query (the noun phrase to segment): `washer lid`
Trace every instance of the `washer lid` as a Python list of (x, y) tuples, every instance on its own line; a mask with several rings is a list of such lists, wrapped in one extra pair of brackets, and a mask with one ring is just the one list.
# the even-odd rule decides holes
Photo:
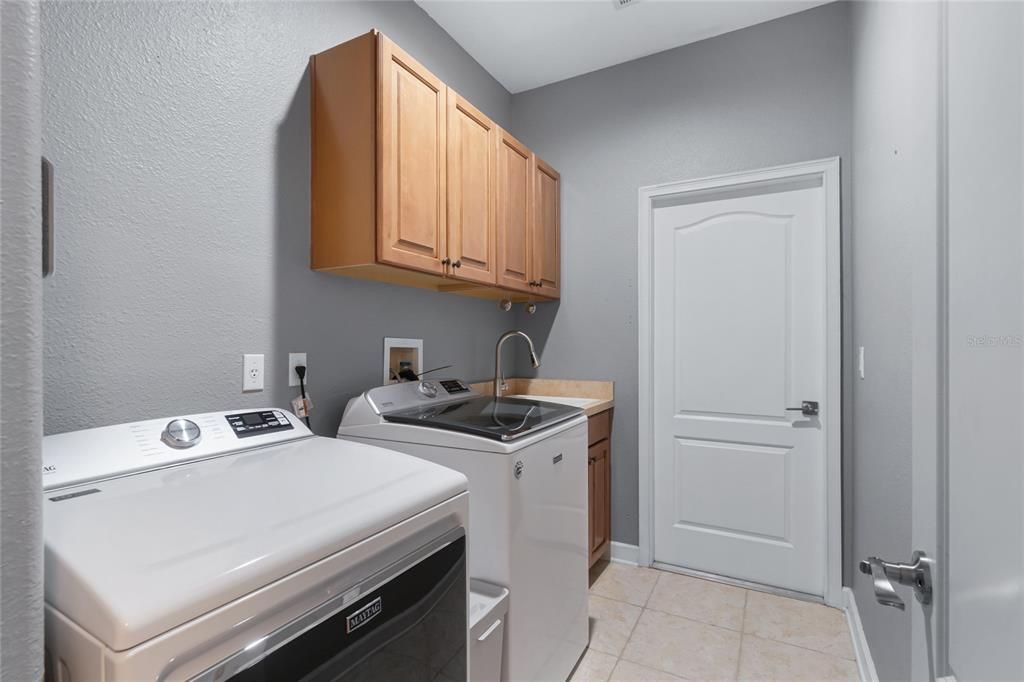
[(455, 431), (503, 441), (514, 440), (543, 430), (583, 414), (580, 408), (562, 404), (504, 397), (498, 398), (488, 396), (472, 398), (459, 402), (417, 406), (412, 408), (384, 413), (383, 417), (386, 421)]
[(439, 465), (374, 446), (332, 439), (313, 437), (242, 453), (44, 493), (45, 600), (115, 651), (125, 650), (384, 530), (467, 489), (466, 477)]

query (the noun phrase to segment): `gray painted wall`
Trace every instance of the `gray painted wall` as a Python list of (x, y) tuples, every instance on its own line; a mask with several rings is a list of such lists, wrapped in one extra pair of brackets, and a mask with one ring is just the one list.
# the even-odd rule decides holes
[[(840, 2), (516, 95), (513, 100), (513, 118), (517, 134), (562, 173), (563, 288), (560, 306), (543, 306), (534, 317), (520, 316), (523, 326), (541, 346), (543, 376), (615, 380), (617, 389), (612, 448), (612, 539), (634, 545), (638, 539), (637, 402), (637, 190), (640, 186), (834, 156), (843, 159), (843, 197), (849, 197), (850, 113), (850, 62), (847, 6)], [(844, 257), (848, 255), (848, 201), (844, 205)], [(530, 371), (525, 362), (520, 364), (521, 374)]]
[[(383, 336), (424, 338), (427, 365), (456, 364), (456, 374), (475, 380), (492, 376), (492, 341), (516, 320), (489, 302), (314, 273), (309, 270), (309, 87), (306, 69), (309, 55), (378, 27), (499, 123), (508, 125), (511, 96), (413, 3), (116, 3), (46, 2), (42, 9), (44, 151), (56, 165), (57, 272), (45, 285), (45, 430), (49, 433), (180, 413), (272, 404), (285, 406), (298, 390), (287, 388), (287, 352), (308, 352), (316, 432), (333, 434), (347, 399), (381, 379)], [(241, 393), (241, 355), (266, 353), (267, 391), (252, 394)]]
[[(938, 16), (935, 3), (864, 2), (851, 6), (851, 28), (853, 51), (853, 198), (854, 344), (865, 347), (866, 378), (855, 382), (852, 421), (854, 432), (853, 471), (853, 555), (848, 557), (851, 566), (857, 559), (877, 555), (893, 560), (907, 560), (912, 550), (912, 446), (913, 365), (925, 356), (914, 351), (912, 297), (914, 269), (928, 265), (915, 250), (915, 234), (935, 234), (937, 205)], [(882, 679), (908, 679), (911, 674), (911, 620), (918, 611), (910, 607), (904, 612), (876, 605), (869, 577), (853, 571), (851, 582), (878, 673)]]
[(40, 447), (42, 432), (42, 357), (41, 344), (42, 318), (40, 216), (39, 116), (40, 86), (38, 4), (34, 2), (1, 2), (0, 9), (0, 226), (0, 431), (0, 603), (0, 678), (7, 680), (38, 680), (42, 678), (43, 620), (42, 513)]

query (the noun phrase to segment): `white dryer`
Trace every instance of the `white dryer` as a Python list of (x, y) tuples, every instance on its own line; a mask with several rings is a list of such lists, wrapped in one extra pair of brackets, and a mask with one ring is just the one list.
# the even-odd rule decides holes
[(438, 465), (377, 447), (314, 436), (296, 416), (283, 410), (265, 409), (201, 414), (99, 428), (44, 437), (45, 620), (48, 676), (58, 681), (193, 680), (465, 680), (467, 665), (466, 477)]
[(469, 564), (470, 576), (510, 588), (503, 666), (504, 680), (565, 680), (588, 645), (587, 448), (587, 422), (580, 408), (523, 399), (482, 396), (457, 379), (393, 384), (374, 388), (349, 402), (338, 431), (338, 437), (398, 450), (461, 471), (469, 478), (471, 520)]

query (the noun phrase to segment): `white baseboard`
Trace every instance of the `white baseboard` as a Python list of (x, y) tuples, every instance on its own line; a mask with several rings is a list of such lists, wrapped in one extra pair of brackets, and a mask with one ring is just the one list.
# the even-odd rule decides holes
[(638, 565), (639, 550), (639, 546), (612, 541), (610, 544), (610, 561), (623, 564)]
[(845, 611), (851, 635), (859, 676), (862, 682), (880, 682), (863, 628), (853, 591), (848, 587), (843, 587), (845, 598)]

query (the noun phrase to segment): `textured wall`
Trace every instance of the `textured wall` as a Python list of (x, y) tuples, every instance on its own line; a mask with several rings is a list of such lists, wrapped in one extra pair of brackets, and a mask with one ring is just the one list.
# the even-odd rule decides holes
[(35, 2), (1, 2), (0, 9), (0, 208), (0, 401), (0, 607), (0, 679), (33, 681), (41, 679), (43, 646), (42, 608), (43, 596), (40, 439), (42, 435), (42, 351), (42, 299), (40, 283), (41, 245), (39, 238), (40, 213), (39, 118), (39, 55), (38, 6)]
[(849, 194), (850, 98), (848, 8), (840, 2), (513, 96), (513, 120), (521, 140), (535, 148), (562, 174), (563, 289), (560, 306), (543, 306), (534, 318), (521, 317), (526, 329), (540, 345), (544, 361), (542, 375), (616, 381), (616, 404), (612, 450), (612, 538), (630, 544), (638, 541), (636, 256), (637, 189), (641, 186), (833, 156), (842, 156), (844, 197)]
[[(309, 55), (377, 27), (500, 123), (508, 124), (511, 96), (413, 3), (171, 3), (46, 2), (42, 8), (44, 151), (56, 164), (57, 271), (45, 287), (45, 428), (48, 433), (179, 413), (287, 403), (297, 390), (286, 388), (287, 352), (309, 352), (310, 387), (317, 405), (312, 424), (318, 433), (333, 434), (347, 398), (381, 380), (383, 336), (424, 338), (427, 365), (456, 364), (455, 373), (470, 379), (491, 377), (492, 343), (515, 319), (490, 302), (349, 279), (309, 271), (309, 85), (306, 70)], [(265, 352), (267, 391), (241, 394), (241, 355)]]

